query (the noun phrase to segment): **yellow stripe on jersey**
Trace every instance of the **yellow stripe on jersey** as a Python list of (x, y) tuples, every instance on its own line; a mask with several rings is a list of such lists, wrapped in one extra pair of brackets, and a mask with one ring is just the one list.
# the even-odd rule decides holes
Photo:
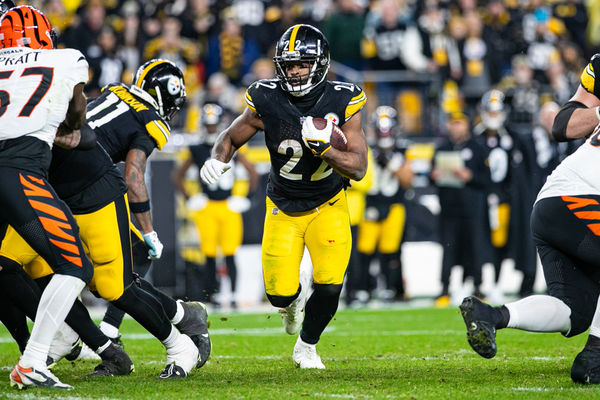
[(255, 113), (256, 113), (256, 109), (253, 102), (248, 90), (247, 90), (245, 94), (245, 100), (248, 107), (249, 108)]
[(167, 142), (170, 135), (170, 132), (166, 125), (161, 121), (157, 120), (153, 120), (146, 124), (146, 129), (149, 134), (155, 141), (159, 150), (161, 150)]
[(589, 92), (592, 94), (594, 94), (595, 75), (591, 62), (590, 62), (583, 71), (580, 77), (580, 81), (582, 86)]
[(295, 44), (297, 33), (301, 25), (296, 25), (293, 29), (291, 35), (290, 34), (290, 39), (288, 47), (288, 51), (291, 52), (293, 52), (295, 47)]
[(135, 85), (141, 88), (141, 85), (144, 80), (145, 77), (149, 71), (157, 65), (163, 63), (168, 62), (165, 60), (158, 60), (148, 65), (143, 71), (138, 79), (135, 83)]
[(345, 120), (347, 120), (359, 111), (363, 107), (366, 102), (367, 98), (365, 93), (361, 90), (359, 94), (351, 99), (346, 108), (345, 113)]

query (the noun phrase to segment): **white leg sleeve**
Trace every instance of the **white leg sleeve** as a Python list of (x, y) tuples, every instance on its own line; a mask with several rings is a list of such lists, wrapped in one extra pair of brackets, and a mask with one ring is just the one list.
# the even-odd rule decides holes
[(592, 320), (589, 332), (590, 335), (600, 338), (600, 300), (599, 300), (596, 307), (595, 313)]
[(571, 327), (571, 323), (570, 319), (571, 311), (569, 307), (563, 302), (557, 298), (546, 295), (534, 295), (505, 305), (509, 311), (510, 317), (507, 327), (536, 332), (558, 332), (567, 333)]
[(66, 275), (55, 274), (43, 292), (40, 300), (36, 314), (36, 320), (33, 327), (30, 339), (20, 361), (22, 366), (45, 366), (49, 348), (61, 324), (63, 323), (75, 300), (86, 284), (79, 278)]

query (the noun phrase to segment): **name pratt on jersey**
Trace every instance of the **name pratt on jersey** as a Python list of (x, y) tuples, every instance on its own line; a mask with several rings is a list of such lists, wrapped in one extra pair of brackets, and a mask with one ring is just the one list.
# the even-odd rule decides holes
[(109, 88), (109, 90), (118, 96), (122, 100), (131, 107), (137, 112), (143, 111), (149, 109), (145, 105), (134, 98), (126, 89), (121, 86), (114, 86)]
[[(15, 57), (8, 57), (0, 56), (0, 65), (8, 66), (9, 65), (14, 65), (23, 64), (31, 62), (37, 62), (40, 52), (29, 52), (24, 54), (17, 58)], [(30, 60), (30, 56), (34, 57)]]

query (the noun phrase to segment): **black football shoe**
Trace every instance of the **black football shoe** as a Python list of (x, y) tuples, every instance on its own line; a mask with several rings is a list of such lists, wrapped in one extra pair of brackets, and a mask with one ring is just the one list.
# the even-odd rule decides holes
[(102, 359), (101, 363), (95, 367), (94, 372), (90, 373), (86, 377), (112, 376), (123, 376), (130, 375), (134, 370), (134, 364), (123, 348), (112, 342), (104, 351), (99, 354)]
[(485, 303), (473, 296), (470, 296), (465, 298), (459, 307), (467, 329), (467, 338), (470, 345), (478, 354), (485, 358), (493, 358), (496, 354), (497, 349), (496, 344), (496, 325), (499, 319), (502, 319), (501, 311)]
[(188, 375), (182, 367), (174, 363), (170, 364), (167, 364), (163, 371), (160, 373), (159, 378), (164, 379), (171, 379), (184, 378)]
[(574, 382), (585, 384), (600, 384), (600, 338), (590, 335), (584, 348), (576, 357), (571, 368), (571, 377)]
[(200, 358), (195, 368), (200, 368), (205, 364), (209, 357), (211, 352), (212, 346), (208, 330), (207, 312), (206, 307), (203, 303), (194, 301), (195, 302), (185, 302), (179, 301), (184, 310), (184, 315), (181, 321), (176, 326), (180, 332), (189, 336), (192, 340), (198, 349)]

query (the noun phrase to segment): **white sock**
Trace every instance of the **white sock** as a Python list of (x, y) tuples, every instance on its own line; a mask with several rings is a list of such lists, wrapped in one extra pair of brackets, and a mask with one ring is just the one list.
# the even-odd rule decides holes
[(596, 307), (595, 313), (593, 317), (589, 331), (589, 334), (596, 337), (600, 338), (600, 300), (599, 300)]
[(119, 334), (119, 329), (116, 327), (104, 321), (102, 321), (99, 327), (102, 332), (107, 336), (110, 338), (117, 338)]
[(97, 349), (94, 351), (98, 354), (102, 353), (103, 351), (109, 347), (112, 342), (109, 339), (105, 344), (101, 346)]
[(546, 295), (533, 295), (512, 303), (505, 304), (510, 314), (510, 318), (507, 327), (536, 332), (558, 332), (567, 333), (571, 327), (571, 323), (570, 319), (571, 311), (569, 307), (558, 298)]
[(84, 281), (78, 278), (66, 275), (55, 274), (43, 292), (40, 300), (36, 314), (36, 320), (33, 327), (30, 339), (20, 360), (21, 366), (26, 367), (46, 368), (46, 360), (51, 342), (55, 337), (61, 323), (63, 323), (75, 300), (85, 285)]
[(176, 353), (182, 350), (182, 335), (173, 325), (171, 331), (166, 339), (162, 341), (162, 342), (165, 347), (167, 351), (167, 356), (171, 353)]
[(180, 300), (176, 302), (177, 308), (177, 309), (176, 313), (172, 319), (171, 320), (172, 324), (176, 325), (177, 324), (181, 321), (184, 315), (184, 310)]

